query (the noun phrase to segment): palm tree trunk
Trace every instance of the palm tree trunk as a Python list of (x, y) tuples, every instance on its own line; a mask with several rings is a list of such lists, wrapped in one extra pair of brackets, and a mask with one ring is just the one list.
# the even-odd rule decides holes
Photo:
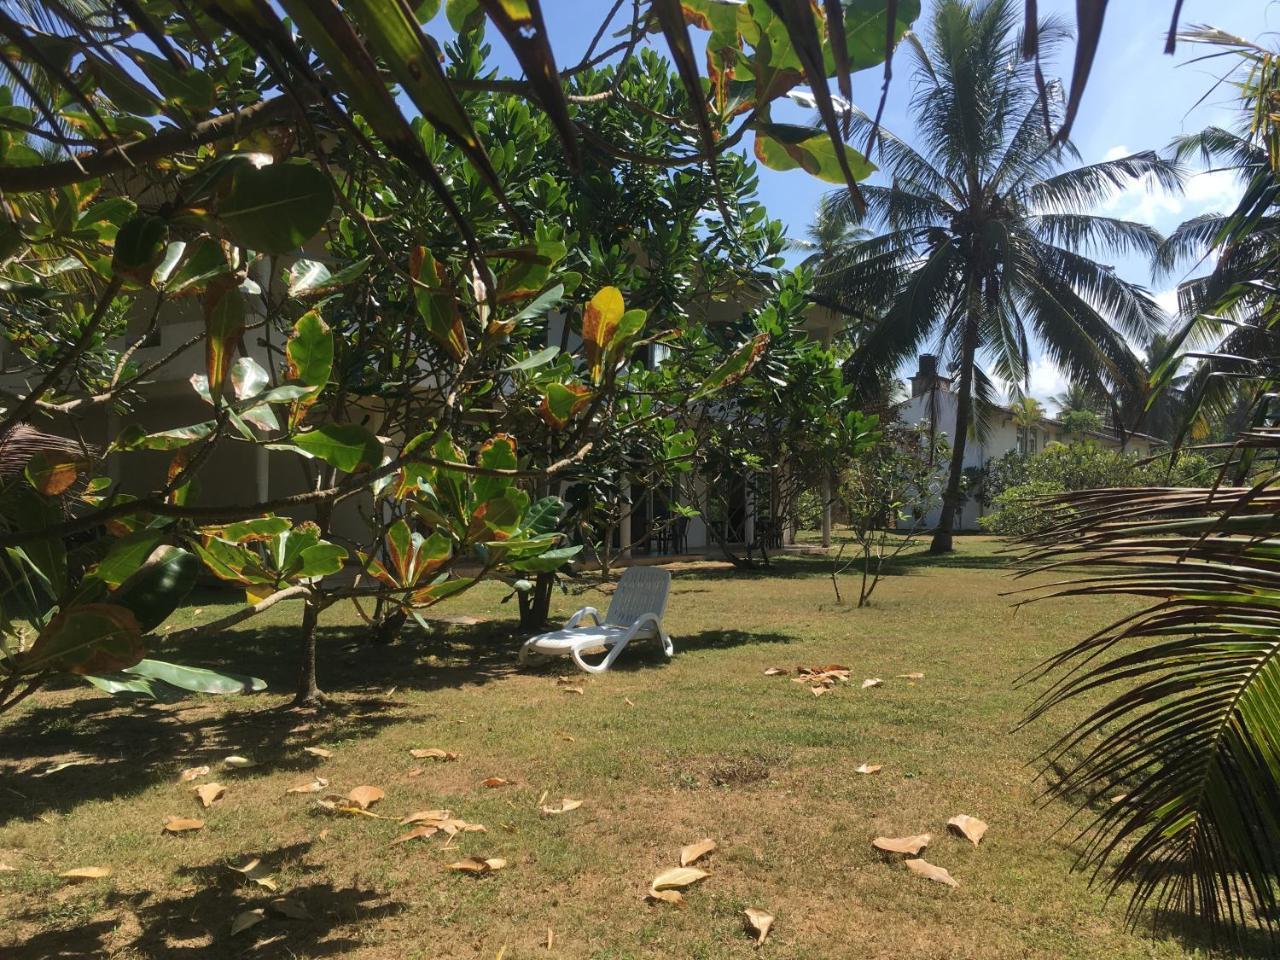
[(949, 477), (937, 528), (935, 529), (929, 552), (933, 554), (945, 553), (954, 550), (952, 533), (956, 516), (963, 504), (961, 485), (963, 477), (964, 461), (970, 418), (973, 371), (976, 349), (976, 317), (972, 315), (966, 327), (957, 400), (957, 410)]

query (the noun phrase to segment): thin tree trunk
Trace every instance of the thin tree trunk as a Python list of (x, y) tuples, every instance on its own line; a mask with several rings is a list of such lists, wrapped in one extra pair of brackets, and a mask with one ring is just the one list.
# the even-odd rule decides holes
[(319, 701), (323, 696), (318, 686), (317, 677), (317, 641), (318, 607), (309, 596), (305, 602), (301, 629), (300, 660), (300, 670), (294, 703), (298, 705), (310, 704)]
[(971, 314), (968, 321), (962, 355), (962, 362), (957, 402), (957, 410), (949, 477), (938, 525), (934, 533), (929, 552), (933, 554), (945, 553), (953, 550), (953, 529), (957, 513), (961, 510), (963, 503), (961, 484), (963, 477), (964, 460), (971, 410), (973, 368), (975, 357), (977, 316)]

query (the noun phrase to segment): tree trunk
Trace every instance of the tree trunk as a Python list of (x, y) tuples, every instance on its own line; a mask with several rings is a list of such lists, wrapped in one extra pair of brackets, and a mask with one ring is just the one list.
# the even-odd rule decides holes
[(520, 627), (525, 630), (537, 630), (545, 626), (549, 616), (549, 606), (556, 579), (555, 573), (537, 573), (535, 580), (534, 590), (517, 594), (520, 617)]
[(294, 701), (296, 705), (312, 704), (322, 699), (322, 693), (318, 687), (316, 667), (317, 661), (316, 651), (317, 639), (318, 609), (312, 599), (308, 598), (305, 602), (301, 631), (300, 660), (300, 672)]
[(977, 316), (971, 315), (967, 326), (963, 352), (957, 403), (957, 411), (949, 478), (943, 501), (938, 525), (934, 533), (929, 552), (934, 555), (953, 551), (953, 539), (952, 532), (957, 514), (963, 506), (962, 483), (966, 445), (970, 419), (973, 372), (975, 357)]

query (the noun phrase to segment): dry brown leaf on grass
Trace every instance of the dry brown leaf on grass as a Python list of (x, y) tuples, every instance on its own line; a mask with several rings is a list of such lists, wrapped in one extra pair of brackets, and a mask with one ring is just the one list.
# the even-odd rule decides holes
[(225, 758), (223, 762), (224, 766), (233, 769), (248, 769), (256, 766), (256, 762), (251, 759), (241, 756), (233, 755)]
[(491, 789), (514, 785), (514, 781), (495, 776), (487, 778), (481, 782), (483, 786)]
[(624, 702), (627, 706), (634, 707), (635, 705), (634, 701), (627, 697), (624, 697)]
[(681, 867), (686, 867), (712, 852), (718, 847), (714, 840), (708, 838), (682, 847), (679, 860)]
[(318, 777), (308, 781), (303, 782), (285, 790), (286, 794), (302, 794), (317, 793), (328, 787), (330, 781), (325, 778)]
[(0, 873), (5, 873), (16, 872), (18, 869), (4, 862), (0, 862)]
[(444, 809), (436, 809), (432, 810), (417, 811), (406, 816), (399, 821), (399, 825), (404, 825), (427, 822), (443, 822), (449, 820), (452, 816), (451, 811)]
[(314, 746), (304, 747), (304, 752), (313, 756), (324, 759), (330, 758), (334, 755), (332, 751), (324, 748)]
[(859, 774), (869, 775), (878, 773), (882, 770), (882, 766), (878, 764), (872, 764), (864, 763), (855, 768), (855, 772)]
[(162, 831), (175, 834), (194, 831), (202, 829), (206, 824), (203, 820), (175, 817), (168, 817)]
[(911, 855), (915, 855), (928, 846), (932, 839), (930, 834), (923, 834), (895, 838), (885, 837), (877, 837), (871, 842), (874, 848), (883, 852)]
[(271, 901), (267, 908), (272, 912), (288, 919), (302, 920), (311, 919), (311, 915), (305, 905), (296, 899), (289, 897), (282, 897)]
[(912, 681), (924, 680), (925, 674), (921, 672), (910, 672), (912, 673), (907, 673), (896, 675), (896, 678), (905, 679)]
[(573, 743), (571, 742), (576, 742), (574, 736), (567, 734), (561, 734), (560, 737), (563, 741)]
[(810, 689), (814, 696), (820, 696), (829, 693), (830, 687), (821, 685), (812, 687)]
[(195, 788), (194, 792), (203, 807), (207, 809), (224, 796), (226, 792), (226, 788), (220, 784), (211, 782)]
[(262, 866), (260, 859), (252, 858), (241, 866), (228, 865), (230, 869), (242, 874), (248, 880), (264, 888), (274, 892), (279, 888), (276, 881), (270, 878), (267, 871)]
[(471, 832), (488, 833), (487, 828), (481, 824), (475, 823), (469, 823), (463, 820), (452, 818), (439, 823), (439, 829), (451, 837), (460, 832)]
[(744, 912), (745, 919), (748, 932), (755, 936), (757, 945), (763, 944), (769, 933), (775, 919), (773, 915), (765, 911), (754, 908), (747, 908)]
[(441, 828), (434, 824), (420, 824), (409, 831), (394, 839), (390, 845), (397, 845), (409, 842), (414, 839), (423, 838), (428, 838), (439, 832)]
[(682, 908), (685, 904), (683, 895), (677, 890), (671, 889), (658, 890), (650, 888), (646, 895), (648, 899), (655, 901), (659, 901), (673, 904)]
[(423, 749), (410, 749), (409, 753), (416, 759), (431, 759), (443, 762), (455, 761), (459, 758), (460, 754), (456, 752), (452, 752), (437, 748), (427, 748)]
[(548, 805), (542, 805), (540, 808), (542, 813), (549, 815), (557, 815), (569, 812), (582, 806), (583, 801), (564, 797), (559, 807), (555, 807)]
[(385, 797), (384, 791), (379, 787), (368, 785), (362, 785), (354, 788), (346, 795), (347, 799), (361, 810), (367, 810)]
[(576, 694), (581, 695), (585, 693), (584, 688), (577, 686), (566, 686), (561, 688), (564, 693), (569, 694)]
[(865, 689), (877, 687), (883, 685), (883, 680), (879, 678), (867, 678), (861, 683), (861, 688)]
[(946, 869), (917, 858), (904, 861), (908, 869), (914, 873), (927, 879), (953, 887), (959, 887), (958, 883)]
[(764, 670), (763, 672), (765, 676), (774, 676), (787, 674), (788, 672), (785, 668), (769, 667)]
[(950, 830), (968, 840), (976, 847), (989, 827), (985, 822), (977, 818), (961, 814), (953, 817), (946, 822)]
[(265, 911), (261, 907), (249, 910), (243, 911), (234, 917), (231, 927), (230, 934), (234, 936), (251, 928), (265, 919)]
[(471, 858), (466, 859), (449, 864), (446, 868), (474, 875), (485, 874), (505, 868), (508, 864), (506, 860), (501, 858), (491, 858), (485, 859)]
[(190, 782), (202, 776), (209, 774), (211, 768), (207, 765), (202, 765), (185, 769), (180, 773), (179, 782)]
[(362, 816), (374, 819), (386, 819), (377, 814), (364, 808), (348, 797), (330, 794), (315, 800), (313, 806), (320, 811), (331, 814), (342, 814), (354, 816)]
[(85, 866), (71, 869), (60, 873), (58, 877), (74, 882), (80, 882), (90, 880), (106, 878), (112, 874), (111, 868), (99, 866)]
[(406, 775), (409, 778), (416, 778), (422, 776), (426, 770), (422, 767), (416, 767), (409, 770)]
[(695, 867), (683, 866), (666, 871), (658, 875), (650, 884), (650, 890), (659, 891), (684, 888), (693, 884), (710, 875), (707, 871)]

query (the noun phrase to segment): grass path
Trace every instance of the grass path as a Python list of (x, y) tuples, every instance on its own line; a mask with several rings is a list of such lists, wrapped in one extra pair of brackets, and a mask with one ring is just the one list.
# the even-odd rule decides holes
[[(316, 715), (277, 710), (283, 694), (130, 709), (80, 689), (44, 694), (0, 727), (0, 864), (0, 953), (7, 960), (60, 957), (181, 958), (263, 957), (448, 958), (786, 958), (1171, 958), (1195, 955), (1183, 942), (1125, 932), (1120, 903), (1107, 904), (1071, 867), (1063, 805), (1039, 806), (1030, 761), (1069, 718), (1012, 731), (1031, 694), (1012, 685), (1025, 668), (1124, 610), (1115, 601), (1085, 600), (1014, 609), (998, 594), (1010, 586), (988, 540), (962, 540), (964, 555), (941, 566), (915, 561), (882, 585), (868, 611), (837, 607), (820, 564), (795, 558), (757, 575), (685, 570), (677, 574), (668, 622), (679, 652), (671, 664), (631, 651), (612, 674), (557, 683), (557, 671), (515, 673), (513, 611), (490, 585), (455, 607), (487, 622), (385, 647), (361, 645), (353, 612), (326, 624), (321, 679), (341, 700), (342, 712)], [(270, 621), (185, 654), (194, 662), (235, 661), (288, 690), (294, 610), (276, 608)], [(644, 900), (647, 881), (676, 862), (678, 848), (707, 836), (720, 845), (683, 909)], [(332, 793), (371, 783), (387, 793), (375, 810), (393, 819), (325, 816), (285, 788), (315, 776), (328, 778)], [(960, 881), (956, 890), (931, 883), (874, 854), (871, 838), (926, 832), (935, 837), (925, 855)], [(488, 830), (391, 846), (402, 814), (441, 807)], [(855, 682), (820, 698), (766, 667), (849, 665)], [(233, 938), (233, 917), (285, 894), (305, 906), (312, 919), (268, 918)], [(227, 796), (203, 813), (177, 773), (207, 763)], [(759, 952), (742, 930), (742, 910), (750, 905), (777, 915), (773, 934)], [(962, 812), (991, 824), (980, 848), (946, 835), (945, 821)], [(505, 858), (507, 869), (478, 879), (448, 871), (446, 864), (470, 855)], [(71, 887), (56, 874), (84, 864), (111, 866), (112, 877)], [(253, 856), (279, 890), (274, 895), (227, 868)], [(181, 836), (161, 835), (165, 816), (203, 816), (205, 829)], [(583, 807), (558, 817), (538, 812), (541, 796), (582, 798)], [(456, 762), (415, 761), (407, 751), (429, 746), (461, 753)], [(253, 757), (258, 766), (237, 772), (218, 767), (230, 753)], [(556, 598), (555, 616), (604, 597)], [(178, 615), (181, 621), (213, 617), (221, 610), (209, 603)], [(498, 790), (479, 785), (492, 775), (516, 782)], [(855, 774), (862, 761), (884, 766), (877, 776)], [(330, 760), (303, 753), (310, 744), (333, 750)], [(862, 677), (884, 677), (883, 687), (861, 690)], [(895, 675), (918, 671), (926, 676), (914, 684)]]

